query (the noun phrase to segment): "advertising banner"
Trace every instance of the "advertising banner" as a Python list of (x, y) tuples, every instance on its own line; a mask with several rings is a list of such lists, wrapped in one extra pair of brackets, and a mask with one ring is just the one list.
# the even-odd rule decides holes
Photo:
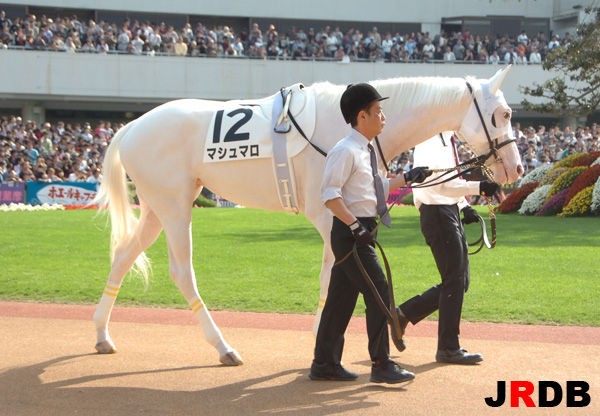
[(84, 205), (90, 203), (94, 198), (96, 194), (96, 184), (84, 182), (51, 182), (47, 183), (41, 182), (27, 182), (27, 203), (32, 205), (47, 204), (76, 205)]
[(25, 183), (19, 182), (9, 182), (0, 184), (0, 204), (21, 203), (25, 202)]

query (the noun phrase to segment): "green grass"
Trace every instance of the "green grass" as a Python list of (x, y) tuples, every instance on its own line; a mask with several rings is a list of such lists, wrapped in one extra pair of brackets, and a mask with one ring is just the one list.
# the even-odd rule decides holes
[[(498, 215), (498, 246), (492, 250), (484, 250), (471, 258), (471, 286), (465, 300), (463, 317), (467, 320), (600, 326), (600, 269), (597, 262), (600, 249), (600, 218), (525, 217), (518, 215)], [(209, 308), (226, 310), (313, 313), (319, 298), (319, 275), (322, 244), (317, 232), (303, 216), (248, 209), (195, 209), (193, 218), (194, 262), (199, 290)], [(101, 295), (109, 269), (108, 247), (109, 233), (103, 218), (94, 218), (96, 211), (27, 212), (0, 213), (0, 299), (7, 300), (82, 303), (95, 303)], [(397, 303), (438, 283), (439, 279), (435, 264), (419, 230), (417, 211), (412, 207), (396, 207), (392, 210), (393, 228), (381, 230), (379, 238), (391, 263)], [(124, 283), (117, 304), (188, 308), (185, 301), (169, 277), (165, 238), (162, 234), (148, 253), (153, 263), (153, 275), (147, 289), (136, 276), (129, 276)], [(472, 239), (478, 236), (474, 225), (466, 229)], [(365, 308), (360, 302), (355, 313), (362, 314)]]

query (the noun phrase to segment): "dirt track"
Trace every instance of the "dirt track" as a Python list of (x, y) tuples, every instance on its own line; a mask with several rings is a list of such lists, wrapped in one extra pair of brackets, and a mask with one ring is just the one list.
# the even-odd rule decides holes
[[(407, 330), (408, 350), (394, 357), (418, 376), (413, 382), (397, 386), (376, 385), (368, 382), (370, 367), (367, 357), (363, 319), (353, 319), (347, 336), (344, 359), (344, 365), (361, 375), (356, 382), (312, 382), (307, 377), (315, 339), (311, 333), (312, 316), (216, 312), (212, 314), (228, 340), (241, 354), (247, 364), (240, 367), (220, 367), (216, 351), (205, 342), (190, 312), (182, 310), (135, 308), (115, 308), (110, 331), (120, 352), (103, 357), (94, 353), (95, 332), (91, 318), (93, 306), (52, 305), (0, 302), (0, 339), (4, 342), (0, 365), (0, 415), (252, 415), (256, 414), (315, 415), (343, 414), (362, 415), (477, 415), (485, 414), (513, 415), (600, 415), (600, 328), (525, 326), (464, 323), (462, 342), (467, 349), (485, 354), (483, 365), (468, 367), (441, 365), (434, 362), (436, 322), (425, 322)], [(565, 402), (555, 408), (512, 408), (507, 404), (499, 408), (487, 408), (483, 398), (496, 395), (496, 380), (528, 380), (537, 385), (537, 380), (555, 380), (565, 387), (566, 380), (583, 380), (590, 384), (591, 405), (586, 408), (565, 408)]]

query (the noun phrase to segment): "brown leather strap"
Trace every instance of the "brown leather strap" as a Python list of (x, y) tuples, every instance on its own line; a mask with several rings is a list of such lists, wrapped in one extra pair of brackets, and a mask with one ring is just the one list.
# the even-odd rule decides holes
[[(355, 243), (351, 252), (360, 271), (375, 299), (379, 307), (386, 317), (387, 321), (392, 327), (392, 336), (394, 344), (397, 345), (400, 341), (397, 336), (402, 334), (397, 313), (395, 313), (395, 303), (392, 276), (388, 261), (381, 245), (377, 241), (373, 241), (381, 254), (385, 268), (387, 282), (389, 295), (389, 305), (386, 306), (366, 269), (364, 267), (358, 253), (356, 244)], [(348, 256), (343, 257), (347, 258)]]

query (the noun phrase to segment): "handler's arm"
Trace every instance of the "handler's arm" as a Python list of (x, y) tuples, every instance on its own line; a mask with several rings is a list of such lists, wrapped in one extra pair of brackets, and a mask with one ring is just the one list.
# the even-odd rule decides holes
[(347, 225), (349, 225), (353, 223), (357, 220), (355, 216), (349, 211), (342, 198), (335, 198), (329, 200), (325, 202), (325, 206), (339, 219)]

